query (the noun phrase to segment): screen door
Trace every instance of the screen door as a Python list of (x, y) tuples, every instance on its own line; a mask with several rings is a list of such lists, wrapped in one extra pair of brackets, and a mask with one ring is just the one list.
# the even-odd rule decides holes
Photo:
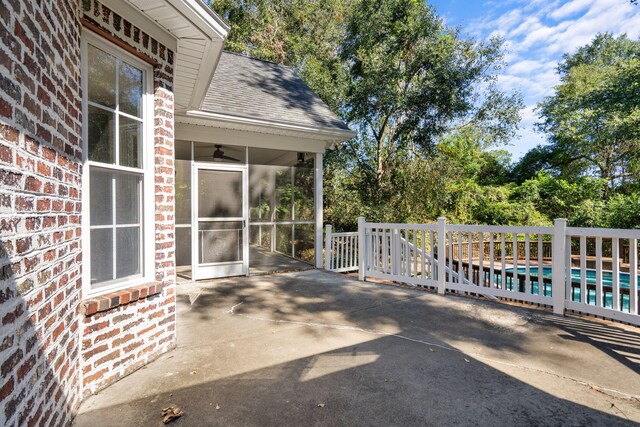
[(192, 255), (193, 279), (198, 280), (240, 275), (246, 275), (248, 271), (247, 195), (247, 172), (246, 167), (207, 165), (194, 163), (192, 171), (193, 175), (192, 186), (193, 214), (192, 229)]

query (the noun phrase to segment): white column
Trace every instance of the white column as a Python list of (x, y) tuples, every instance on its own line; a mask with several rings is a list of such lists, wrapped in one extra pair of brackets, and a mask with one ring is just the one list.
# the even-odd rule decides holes
[(314, 196), (315, 204), (315, 248), (316, 268), (322, 268), (323, 264), (323, 258), (322, 254), (323, 246), (323, 153), (316, 153), (314, 165), (315, 171), (315, 198)]
[(270, 249), (271, 252), (275, 252), (276, 246), (276, 227), (275, 223), (276, 218), (275, 214), (276, 202), (276, 174), (274, 169), (270, 167), (269, 172), (269, 180), (271, 185), (270, 204), (270, 221), (272, 224), (270, 227), (271, 230)]

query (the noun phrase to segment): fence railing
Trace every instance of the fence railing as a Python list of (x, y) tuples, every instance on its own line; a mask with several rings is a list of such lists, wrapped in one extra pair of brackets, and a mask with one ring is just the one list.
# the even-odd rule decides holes
[(326, 226), (325, 249), (325, 269), (337, 272), (349, 272), (358, 270), (358, 232), (347, 232), (333, 233), (331, 224)]
[(373, 278), (390, 280), (414, 286), (426, 286), (436, 288), (441, 295), (446, 291), (476, 294), (550, 306), (555, 313), (562, 314), (566, 309), (640, 325), (638, 309), (638, 245), (640, 230), (596, 229), (566, 227), (566, 219), (557, 219), (553, 227), (484, 226), (447, 224), (443, 217), (435, 224), (407, 224), (369, 223), (359, 217), (358, 233), (332, 233), (329, 225), (327, 235), (327, 268), (334, 271), (358, 271), (360, 279)]

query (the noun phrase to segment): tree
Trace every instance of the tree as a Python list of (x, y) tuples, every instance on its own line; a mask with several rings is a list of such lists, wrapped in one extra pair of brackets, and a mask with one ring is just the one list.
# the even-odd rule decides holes
[(383, 186), (387, 173), (396, 166), (395, 159), (405, 156), (407, 150), (413, 155), (429, 154), (441, 137), (449, 133), (464, 132), (471, 128), (486, 145), (507, 141), (512, 135), (519, 119), (520, 97), (501, 93), (493, 83), (495, 77), (494, 73), (501, 65), (501, 40), (493, 38), (486, 42), (476, 42), (461, 38), (457, 30), (447, 28), (427, 4), (415, 0), (367, 0), (357, 4), (347, 27), (346, 37), (340, 53), (340, 59), (345, 70), (347, 86), (343, 103), (346, 120), (358, 129), (358, 137), (351, 143), (363, 166), (372, 171), (374, 188)]
[(606, 197), (615, 187), (628, 180), (637, 181), (639, 177), (640, 149), (640, 40), (632, 41), (625, 34), (616, 38), (609, 34), (598, 34), (590, 44), (580, 48), (573, 54), (564, 56), (558, 67), (560, 82), (553, 95), (546, 98), (537, 107), (542, 120), (538, 125), (539, 129), (549, 134), (549, 152), (551, 160), (566, 174), (592, 175), (604, 179), (607, 185)]

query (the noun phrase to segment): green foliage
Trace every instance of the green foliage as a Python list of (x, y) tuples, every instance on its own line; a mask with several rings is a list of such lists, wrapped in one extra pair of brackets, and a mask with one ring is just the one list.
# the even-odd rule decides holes
[(640, 228), (640, 192), (635, 192), (628, 195), (618, 194), (609, 199), (604, 210), (604, 219), (602, 226), (613, 228), (617, 228), (636, 229)]
[(541, 121), (539, 128), (549, 134), (549, 153), (554, 162), (566, 176), (597, 176), (606, 180), (610, 188), (615, 189), (622, 179), (638, 181), (640, 154), (640, 41), (629, 40), (625, 35), (615, 38), (609, 34), (598, 34), (590, 44), (579, 49), (572, 55), (565, 55), (558, 68), (561, 80), (553, 95), (545, 99), (539, 106)]

